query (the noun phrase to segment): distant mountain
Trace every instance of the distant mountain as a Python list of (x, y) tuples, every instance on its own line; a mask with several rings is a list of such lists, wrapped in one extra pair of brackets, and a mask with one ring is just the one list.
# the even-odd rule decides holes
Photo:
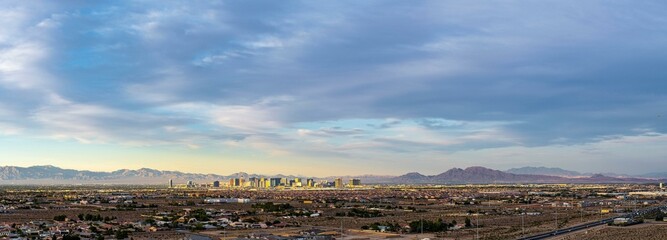
[(53, 179), (57, 180), (62, 179), (90, 180), (107, 178), (110, 173), (86, 171), (80, 171), (67, 169), (63, 169), (49, 165), (45, 166), (38, 166), (26, 167), (28, 168), (10, 166), (0, 167), (0, 179), (5, 180), (41, 179)]
[(391, 182), (398, 183), (405, 183), (409, 184), (420, 183), (451, 184), (484, 183), (535, 183), (558, 182), (563, 181), (563, 178), (551, 176), (537, 175), (527, 175), (507, 173), (502, 171), (490, 169), (482, 167), (469, 167), (465, 169), (457, 168), (453, 168), (447, 171), (437, 175), (429, 176), (423, 175), (419, 173), (409, 173), (392, 179)]
[(592, 176), (598, 174), (596, 175), (601, 175), (618, 178), (628, 178), (637, 177), (637, 176), (626, 174), (621, 174), (609, 172), (599, 172), (595, 173), (582, 173), (583, 176)]
[(322, 178), (314, 178), (317, 180), (323, 180), (332, 181), (332, 180), (337, 178), (341, 178), (345, 180), (354, 179), (359, 179), (363, 184), (382, 183), (389, 183), (391, 179), (395, 177), (396, 176), (382, 175), (375, 175), (367, 174), (365, 175), (356, 175), (334, 176), (330, 176)]
[(522, 167), (520, 168), (512, 168), (505, 171), (505, 172), (514, 174), (518, 174), (541, 175), (554, 176), (567, 177), (574, 177), (587, 176), (575, 171), (566, 170), (559, 168), (537, 167)]
[(652, 173), (648, 173), (640, 175), (639, 176), (639, 177), (650, 178), (657, 178), (655, 179), (662, 178), (667, 178), (667, 172), (654, 172)]
[[(166, 184), (168, 179), (173, 179), (175, 183), (184, 183), (190, 180), (197, 182), (225, 181), (231, 178), (268, 177), (281, 177), (294, 178), (295, 176), (276, 175), (272, 176), (245, 173), (241, 172), (229, 175), (187, 173), (176, 171), (164, 171), (147, 168), (133, 170), (123, 169), (110, 172), (101, 172), (81, 170), (64, 169), (48, 165), (44, 166), (21, 167), (9, 166), (0, 167), (0, 184)], [(362, 179), (362, 183), (422, 184), (430, 183), (435, 184), (519, 183), (636, 183), (665, 181), (665, 175), (657, 174), (648, 174), (651, 178), (629, 177), (618, 177), (599, 174), (595, 174), (589, 177), (565, 177), (540, 174), (520, 174), (502, 171), (481, 167), (469, 167), (464, 169), (458, 168), (453, 168), (437, 175), (425, 175), (415, 172), (395, 177), (391, 176), (365, 175), (355, 176), (341, 176), (346, 181), (352, 178)], [(313, 178), (317, 180), (326, 180), (330, 181), (338, 177), (330, 177), (326, 178)], [(514, 170), (512, 172), (529, 171), (525, 170)], [(548, 169), (549, 172), (562, 171)], [(545, 171), (544, 169), (534, 168), (540, 171)]]
[(387, 182), (396, 183), (432, 183), (432, 181), (431, 176), (427, 176), (416, 172), (412, 172), (396, 177), (392, 178)]
[(390, 182), (394, 183), (415, 184), (427, 183), (438, 184), (470, 184), (493, 183), (632, 183), (655, 182), (655, 180), (640, 178), (618, 178), (606, 176), (599, 174), (588, 177), (573, 177), (569, 178), (557, 176), (530, 174), (516, 174), (480, 167), (470, 167), (465, 169), (457, 168), (453, 168), (447, 171), (437, 175), (428, 176), (417, 173), (411, 173), (393, 178)]
[(242, 177), (246, 178), (251, 177), (258, 177), (261, 175), (239, 172), (228, 176), (213, 174), (207, 174), (187, 173), (176, 171), (164, 171), (147, 168), (143, 168), (134, 170), (126, 169), (122, 169), (110, 172), (100, 172), (81, 170), (64, 169), (57, 167), (49, 165), (45, 166), (18, 167), (14, 166), (4, 166), (0, 167), (0, 184), (87, 184), (91, 183), (100, 184), (159, 184), (166, 183), (170, 178), (177, 183), (183, 183), (190, 180), (204, 182), (219, 180), (226, 180), (232, 178)]
[(454, 183), (520, 183), (524, 182), (537, 183), (559, 181), (563, 181), (560, 177), (537, 175), (514, 174), (482, 167), (471, 167), (464, 169), (454, 168), (433, 177), (437, 182)]
[(110, 172), (78, 171), (80, 170), (64, 169), (48, 165), (44, 166), (21, 167), (9, 166), (0, 167), (0, 180), (12, 180), (16, 181), (25, 180), (50, 179), (55, 180), (88, 181), (110, 181), (128, 179), (144, 178), (151, 179), (160, 179), (164, 180), (169, 179), (197, 180), (212, 179), (222, 179), (227, 177), (219, 175), (209, 174), (198, 174), (186, 173), (175, 171), (163, 171), (147, 168), (143, 168), (135, 170), (123, 169)]

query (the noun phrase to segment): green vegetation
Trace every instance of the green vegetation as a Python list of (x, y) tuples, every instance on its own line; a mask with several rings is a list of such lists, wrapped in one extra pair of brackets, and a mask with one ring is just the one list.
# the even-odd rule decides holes
[(67, 235), (63, 236), (62, 240), (80, 240), (81, 238), (77, 235)]
[(192, 217), (198, 220), (199, 221), (208, 221), (209, 219), (208, 215), (207, 215), (205, 210), (203, 209), (197, 209), (190, 212), (190, 217)]
[(117, 230), (114, 237), (117, 239), (125, 239), (129, 237), (129, 235), (127, 231), (125, 231), (119, 230), (118, 232)]
[(423, 228), (423, 232), (440, 232), (445, 231), (449, 228), (453, 226), (453, 224), (447, 223), (442, 220), (443, 219), (439, 219), (436, 221), (427, 220), (417, 221), (413, 221), (409, 224), (411, 232), (415, 233), (420, 232), (421, 232)]
[(376, 210), (368, 210), (356, 208), (352, 208), (349, 212), (346, 213), (342, 212), (337, 213), (336, 216), (346, 216), (351, 217), (368, 218), (372, 218), (385, 216), (380, 211)]
[(288, 210), (293, 209), (293, 205), (292, 207), (291, 205), (286, 203), (282, 204), (275, 204), (272, 202), (267, 202), (265, 203), (261, 203), (253, 204), (252, 207), (255, 208), (261, 209), (265, 212), (280, 212)]
[(383, 222), (385, 223), (376, 222), (369, 225), (365, 225), (361, 227), (362, 229), (366, 230), (370, 230), (381, 231), (383, 227), (385, 231), (396, 232), (398, 232), (401, 228), (399, 224), (397, 223)]
[(84, 221), (100, 221), (104, 220), (104, 218), (100, 216), (102, 215), (96, 214), (98, 215), (86, 214), (85, 215), (82, 213), (78, 215), (79, 220)]
[(142, 204), (136, 204), (132, 203), (134, 204), (124, 204), (116, 205), (116, 210), (123, 211), (132, 211), (138, 208), (156, 208), (159, 206), (155, 204), (148, 204), (150, 205)]

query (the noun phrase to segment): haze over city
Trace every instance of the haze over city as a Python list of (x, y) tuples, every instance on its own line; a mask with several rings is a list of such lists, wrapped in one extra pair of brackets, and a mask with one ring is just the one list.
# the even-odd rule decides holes
[(500, 170), (528, 166), (558, 167), (583, 172), (611, 172), (631, 174), (666, 171), (667, 67), (667, 5), (660, 1), (523, 1), (265, 1), (260, 4), (243, 1), (208, 2), (124, 1), (13, 1), (0, 4), (0, 166), (53, 165), (64, 168), (101, 171), (144, 168), (200, 173), (230, 174), (241, 171), (264, 174), (292, 174), (318, 176), (366, 174), (397, 175), (415, 171), (435, 175), (454, 167), (482, 166)]

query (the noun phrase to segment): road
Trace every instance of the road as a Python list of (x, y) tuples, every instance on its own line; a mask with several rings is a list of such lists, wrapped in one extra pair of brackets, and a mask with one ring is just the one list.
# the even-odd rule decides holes
[(643, 215), (651, 211), (658, 209), (666, 209), (667, 206), (660, 206), (654, 207), (645, 208), (629, 214), (607, 218), (598, 221), (586, 223), (566, 228), (554, 230), (554, 231), (539, 234), (527, 237), (522, 237), (517, 240), (535, 240), (546, 239), (552, 237), (569, 233), (589, 228), (606, 224), (613, 222), (613, 219), (621, 217), (624, 218), (630, 218)]

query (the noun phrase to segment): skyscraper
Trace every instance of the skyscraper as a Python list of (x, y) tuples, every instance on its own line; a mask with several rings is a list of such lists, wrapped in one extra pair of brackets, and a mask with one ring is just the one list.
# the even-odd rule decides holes
[(259, 180), (258, 188), (266, 188), (267, 186), (266, 187), (266, 182), (264, 177), (261, 177)]
[(334, 182), (335, 189), (336, 188), (343, 188), (343, 182), (341, 178), (336, 178)]
[(260, 179), (256, 177), (250, 177), (249, 180), (251, 189), (252, 188), (259, 188), (260, 186)]
[(214, 181), (213, 183), (213, 187), (218, 188), (220, 187), (220, 182), (218, 181)]
[(173, 188), (173, 179), (169, 179), (169, 188)]
[(281, 185), (282, 179), (280, 178), (270, 178), (270, 186), (272, 187), (276, 187), (280, 185)]

